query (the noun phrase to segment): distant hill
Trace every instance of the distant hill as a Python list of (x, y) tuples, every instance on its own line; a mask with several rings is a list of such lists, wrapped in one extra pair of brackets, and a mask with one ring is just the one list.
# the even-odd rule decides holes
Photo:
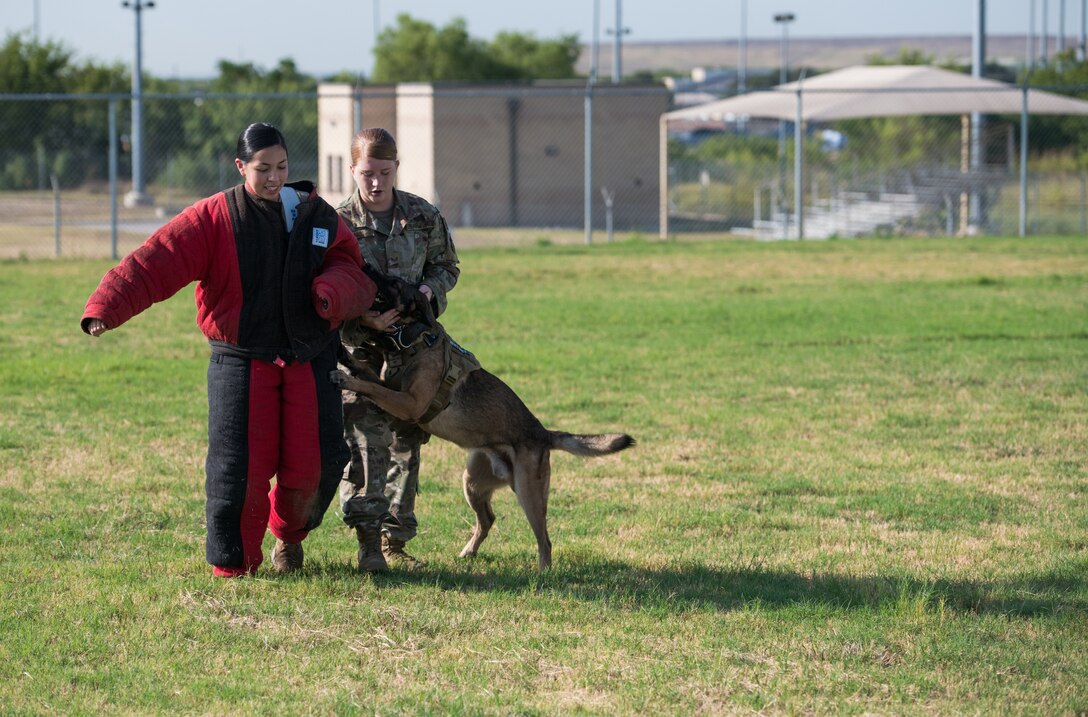
[[(970, 63), (972, 44), (971, 36), (833, 38), (788, 38), (789, 67), (807, 66), (814, 69), (829, 70), (867, 63), (870, 57), (877, 56), (890, 60), (896, 59), (902, 48), (917, 50), (942, 62), (951, 60), (966, 64)], [(738, 67), (738, 41), (734, 39), (715, 41), (641, 42), (630, 41), (623, 44), (622, 70), (625, 75), (641, 71), (671, 71), (687, 75), (694, 67)], [(1023, 64), (1026, 51), (1025, 35), (988, 36), (986, 54), (989, 61), (1011, 66)], [(780, 61), (780, 39), (762, 39), (747, 40), (747, 68), (752, 72), (778, 68)], [(601, 43), (598, 52), (598, 77), (609, 78), (612, 70), (612, 44)], [(587, 74), (590, 66), (590, 48), (586, 46), (576, 67), (578, 72)], [(1078, 39), (1068, 38), (1067, 47), (1075, 46)], [(1056, 38), (1049, 43), (1051, 50), (1057, 47)]]

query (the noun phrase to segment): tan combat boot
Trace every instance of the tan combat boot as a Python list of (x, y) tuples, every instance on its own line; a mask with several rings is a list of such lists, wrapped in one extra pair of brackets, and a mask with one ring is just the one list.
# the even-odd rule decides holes
[(358, 567), (360, 571), (369, 573), (384, 572), (388, 570), (388, 565), (381, 549), (381, 535), (379, 526), (357, 526), (356, 531), (359, 544), (358, 559)]
[(277, 572), (283, 574), (294, 572), (302, 569), (304, 560), (304, 555), (303, 548), (301, 543), (290, 544), (277, 539), (273, 548), (271, 559), (272, 568)]
[(382, 537), (382, 551), (386, 560), (390, 563), (401, 563), (404, 567), (413, 568), (424, 565), (423, 561), (416, 558), (405, 551), (406, 541), (398, 538), (394, 538), (383, 532)]

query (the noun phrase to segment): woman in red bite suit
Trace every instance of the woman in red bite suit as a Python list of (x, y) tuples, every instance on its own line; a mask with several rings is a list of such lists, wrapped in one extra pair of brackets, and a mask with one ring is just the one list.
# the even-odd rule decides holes
[(270, 561), (277, 572), (297, 571), (303, 564), (302, 539), (319, 524), (334, 495), (349, 455), (344, 441), (340, 390), (327, 379), (336, 364), (339, 323), (364, 314), (374, 299), (375, 285), (365, 276), (356, 238), (330, 205), (316, 195), (310, 182), (287, 183), (288, 155), (285, 137), (272, 125), (261, 123), (248, 126), (239, 137), (235, 162), (244, 183), (194, 204), (165, 225), (105, 276), (86, 304), (81, 328), (96, 338), (196, 280), (197, 323), (211, 344), (211, 358), (208, 371), (209, 441), (206, 469), (207, 559), (217, 577), (255, 574), (263, 559), (261, 546), (266, 528), (277, 538)]

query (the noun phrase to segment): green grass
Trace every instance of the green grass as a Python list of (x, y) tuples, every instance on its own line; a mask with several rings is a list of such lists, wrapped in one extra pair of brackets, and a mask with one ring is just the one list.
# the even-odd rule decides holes
[(1088, 247), (1082, 237), (781, 243), (620, 241), (610, 245), (466, 248), (445, 326), (522, 396), (547, 425), (575, 432), (626, 430), (640, 441), (633, 450), (601, 460), (554, 455), (550, 523), (556, 567), (538, 575), (534, 540), (511, 492), (496, 496), (497, 525), (475, 561), (456, 559), (473, 519), (460, 493), (461, 450), (435, 439), (424, 448), (419, 536), (411, 545), (427, 567), (370, 578), (352, 571), (353, 539), (333, 511), (307, 541), (307, 568), (298, 576), (215, 581), (203, 559), (206, 344), (195, 327), (191, 289), (95, 341), (77, 329), (83, 303), (109, 264), (97, 261), (0, 263), (0, 712), (7, 714), (745, 714), (1084, 714), (1088, 707)]

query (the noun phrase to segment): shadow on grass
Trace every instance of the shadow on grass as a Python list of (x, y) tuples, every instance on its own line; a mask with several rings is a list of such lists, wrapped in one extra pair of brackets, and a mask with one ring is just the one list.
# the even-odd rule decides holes
[(801, 574), (754, 567), (718, 567), (692, 562), (661, 568), (640, 567), (615, 561), (584, 559), (558, 565), (544, 574), (530, 568), (510, 568), (498, 560), (478, 557), (461, 568), (430, 564), (412, 571), (395, 571), (374, 577), (377, 584), (392, 587), (401, 584), (432, 585), (444, 590), (494, 592), (531, 595), (556, 595), (580, 600), (605, 602), (622, 609), (659, 610), (668, 613), (692, 609), (738, 610), (748, 607), (813, 607), (920, 613), (998, 614), (1023, 617), (1053, 615), (1073, 611), (1083, 614), (1088, 608), (1088, 579), (1083, 576), (1041, 574), (1010, 581), (921, 580), (901, 577), (855, 577), (830, 574)]

